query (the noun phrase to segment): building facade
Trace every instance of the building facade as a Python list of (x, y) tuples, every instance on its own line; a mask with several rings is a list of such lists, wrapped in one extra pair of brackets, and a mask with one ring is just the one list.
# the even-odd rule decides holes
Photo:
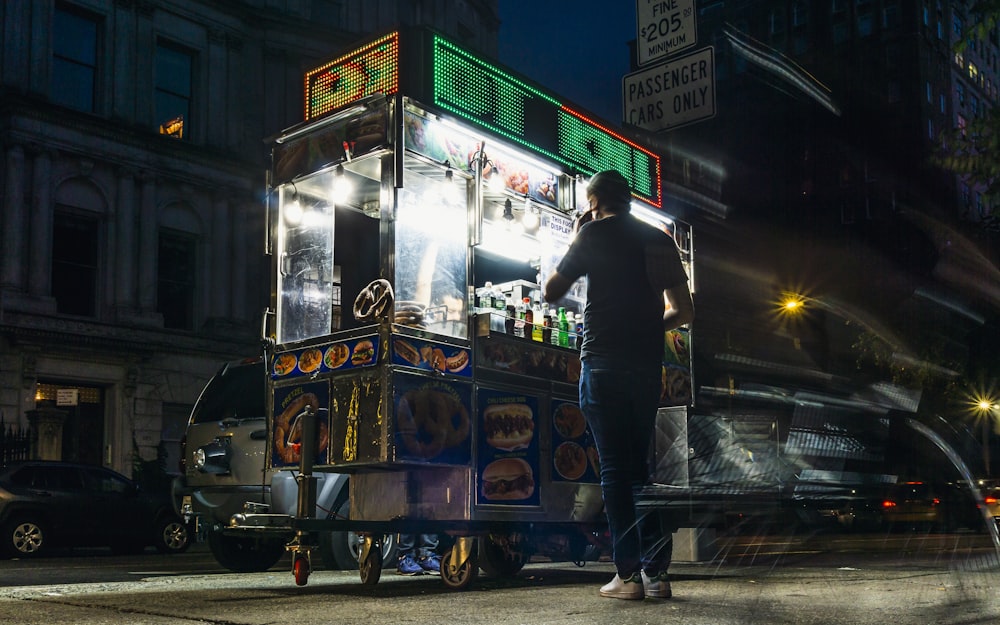
[(33, 427), (37, 437), (61, 429), (60, 457), (130, 471), (135, 461), (165, 453), (168, 471), (173, 469), (189, 411), (203, 385), (223, 361), (257, 356), (269, 285), (269, 260), (264, 256), (265, 138), (303, 120), (303, 73), (371, 34), (398, 26), (426, 24), (479, 51), (495, 56), (499, 23), (495, 0), (213, 0), (8, 0), (0, 6), (0, 282), (0, 419), (5, 426)]

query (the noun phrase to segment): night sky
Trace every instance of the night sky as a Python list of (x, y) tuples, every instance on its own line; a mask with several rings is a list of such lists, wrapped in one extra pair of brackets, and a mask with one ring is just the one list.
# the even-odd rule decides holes
[(621, 125), (622, 77), (630, 71), (628, 42), (636, 38), (636, 4), (634, 0), (580, 0), (570, 3), (549, 3), (536, 0), (499, 0), (500, 25), (498, 52), (500, 62), (536, 82), (555, 95), (578, 105), (616, 125)]

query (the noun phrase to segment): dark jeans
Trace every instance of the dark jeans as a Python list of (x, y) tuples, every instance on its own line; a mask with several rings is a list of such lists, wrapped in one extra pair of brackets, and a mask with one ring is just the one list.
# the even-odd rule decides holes
[(399, 534), (398, 541), (397, 557), (402, 558), (407, 555), (417, 559), (435, 555), (439, 540), (437, 534)]
[(583, 361), (580, 382), (580, 404), (596, 443), (600, 458), (602, 492), (613, 545), (613, 559), (620, 577), (627, 578), (642, 568), (651, 575), (666, 571), (672, 556), (672, 528), (668, 527), (662, 514), (655, 511), (637, 515), (635, 495), (648, 480), (650, 444), (654, 437), (655, 420), (661, 389), (661, 373), (659, 368), (622, 367), (613, 365), (603, 359), (590, 357)]

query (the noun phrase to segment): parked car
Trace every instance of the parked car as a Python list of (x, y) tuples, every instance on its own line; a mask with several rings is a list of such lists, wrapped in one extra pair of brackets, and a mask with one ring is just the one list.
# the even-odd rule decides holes
[(138, 551), (149, 545), (164, 553), (178, 553), (187, 549), (192, 538), (188, 526), (174, 509), (168, 493), (148, 493), (127, 477), (104, 467), (52, 461), (23, 461), (5, 467), (0, 473), (0, 549), (8, 557), (26, 557), (42, 554), (54, 547), (110, 546), (116, 552)]
[[(175, 482), (175, 493), (182, 498), (182, 512), (195, 517), (213, 555), (220, 565), (235, 572), (251, 572), (267, 570), (276, 564), (285, 552), (285, 540), (267, 535), (243, 536), (227, 534), (223, 531), (232, 516), (243, 511), (247, 502), (265, 505), (270, 513), (295, 514), (297, 509), (296, 470), (267, 470), (266, 369), (262, 360), (258, 358), (224, 364), (205, 386), (190, 415), (183, 445), (181, 475)], [(317, 507), (314, 516), (324, 519), (349, 517), (348, 475), (333, 473), (317, 473)], [(339, 531), (320, 533), (318, 552), (325, 568), (357, 568), (360, 540), (354, 532)], [(395, 539), (390, 536), (384, 540), (384, 559), (395, 552)]]
[(992, 485), (982, 488), (983, 504), (987, 518), (993, 520), (1000, 529), (1000, 485)]

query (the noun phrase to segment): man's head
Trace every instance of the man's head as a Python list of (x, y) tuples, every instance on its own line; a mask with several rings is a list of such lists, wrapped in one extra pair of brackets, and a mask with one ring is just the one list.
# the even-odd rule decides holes
[[(622, 174), (614, 170), (607, 170), (596, 173), (591, 179), (586, 192), (589, 199), (596, 200), (596, 204), (605, 212), (616, 213), (626, 213), (630, 211), (631, 192), (628, 182)], [(595, 204), (591, 203), (592, 209)]]

